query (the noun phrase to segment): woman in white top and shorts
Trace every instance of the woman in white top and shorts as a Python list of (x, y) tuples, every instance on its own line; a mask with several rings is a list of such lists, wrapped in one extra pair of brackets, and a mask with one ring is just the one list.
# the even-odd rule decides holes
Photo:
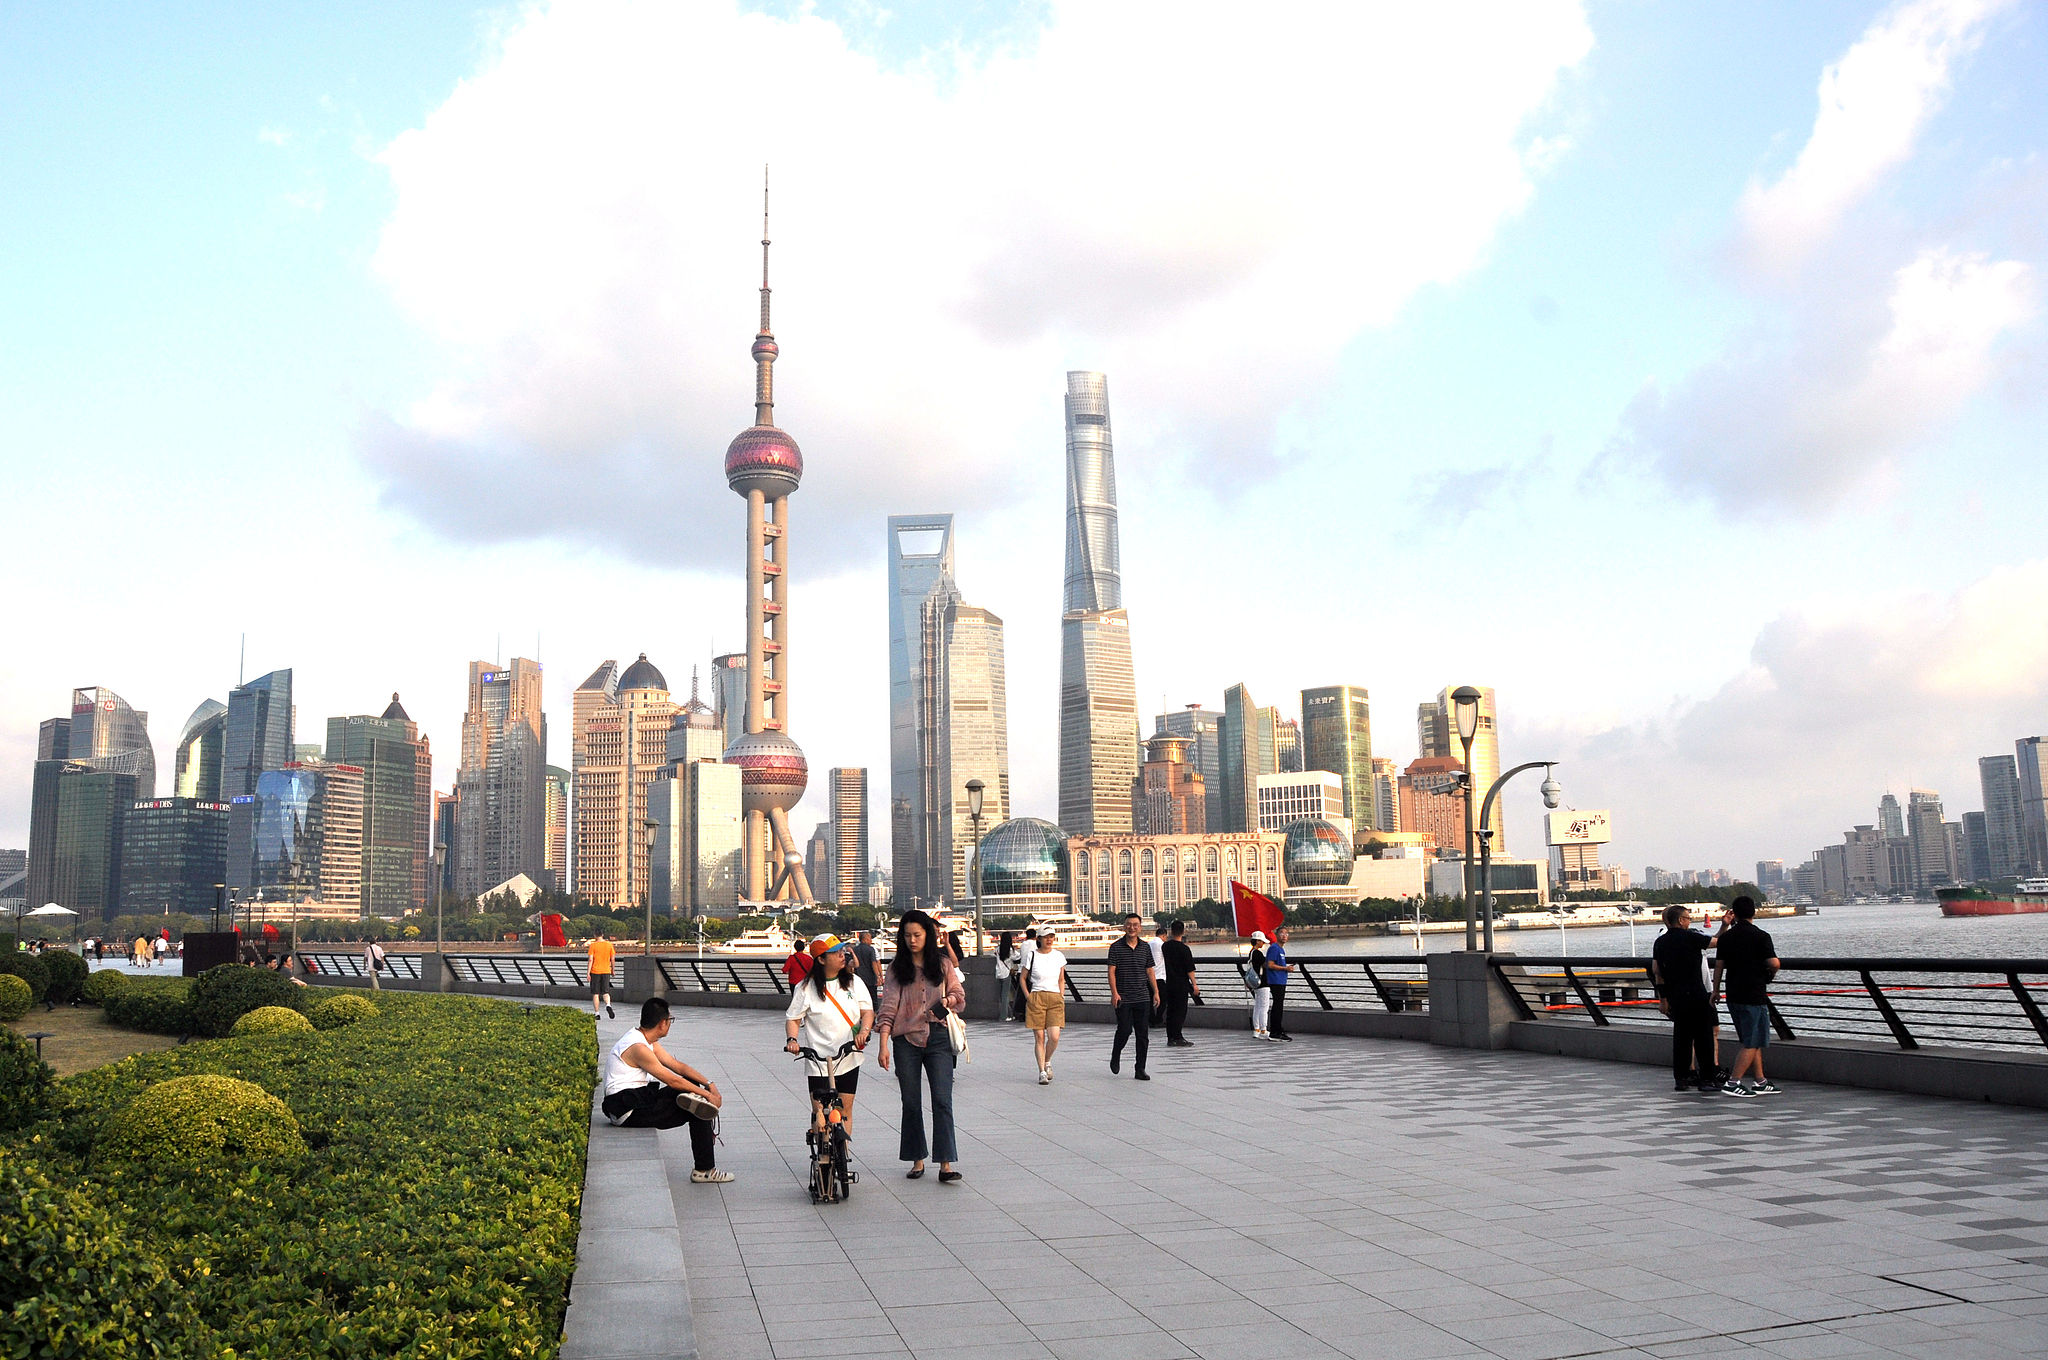
[[(864, 1048), (874, 1023), (874, 1001), (865, 983), (857, 976), (846, 944), (837, 937), (829, 934), (816, 936), (809, 947), (815, 963), (805, 980), (793, 988), (786, 1013), (786, 1051), (796, 1053), (802, 1046), (831, 1059), (849, 1040), (856, 1045), (855, 1051), (838, 1061), (834, 1083), (840, 1095), (848, 1138)], [(815, 1129), (824, 1127), (822, 1101), (828, 1089), (827, 1063), (814, 1059), (805, 1059)]]

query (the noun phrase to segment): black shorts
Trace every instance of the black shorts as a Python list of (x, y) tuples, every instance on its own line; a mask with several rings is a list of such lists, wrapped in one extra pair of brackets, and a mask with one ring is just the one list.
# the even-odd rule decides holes
[(590, 989), (595, 993), (602, 993), (611, 991), (612, 975), (608, 972), (599, 973), (595, 972), (589, 974)]
[[(843, 1094), (851, 1095), (856, 1092), (861, 1069), (855, 1067), (840, 1072), (836, 1078), (837, 1088)], [(821, 1098), (827, 1093), (828, 1079), (823, 1075), (807, 1076), (809, 1091), (813, 1098)]]

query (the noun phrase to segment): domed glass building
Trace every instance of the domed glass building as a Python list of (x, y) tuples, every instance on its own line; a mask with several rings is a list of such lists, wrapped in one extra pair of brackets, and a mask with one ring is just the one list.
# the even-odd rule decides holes
[(1068, 833), (1046, 820), (1021, 816), (999, 824), (983, 836), (978, 867), (985, 915), (1028, 914), (1044, 910), (1065, 911), (1069, 900)]
[(1351, 838), (1343, 829), (1328, 820), (1314, 819), (1292, 823), (1285, 831), (1284, 874), (1289, 889), (1341, 886), (1348, 883), (1353, 871), (1354, 855)]

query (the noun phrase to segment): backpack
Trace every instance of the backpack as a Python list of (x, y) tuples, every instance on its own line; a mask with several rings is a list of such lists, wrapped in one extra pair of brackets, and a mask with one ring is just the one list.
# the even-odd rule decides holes
[(1247, 957), (1245, 983), (1249, 991), (1254, 991), (1265, 985), (1266, 955), (1264, 950), (1254, 948)]

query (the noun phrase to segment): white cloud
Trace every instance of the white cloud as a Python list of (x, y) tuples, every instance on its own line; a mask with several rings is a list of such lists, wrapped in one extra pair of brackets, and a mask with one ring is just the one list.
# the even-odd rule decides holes
[(1814, 129), (1797, 160), (1773, 185), (1751, 182), (1740, 204), (1747, 246), (1754, 261), (1772, 270), (1796, 266), (1833, 233), (1844, 214), (1869, 194), (1887, 173), (1909, 158), (1924, 124), (1941, 108), (1949, 92), (1953, 67), (1979, 46), (1989, 19), (2011, 0), (1917, 0), (1891, 8), (1836, 62), (1822, 71)]
[(2004, 360), (1998, 343), (2035, 315), (2035, 272), (2024, 263), (1929, 248), (1894, 273), (1883, 295), (1846, 278), (1840, 293), (1825, 289), (1796, 303), (1790, 333), (1760, 326), (1669, 392), (1648, 386), (1629, 407), (1611, 457), (1641, 458), (1679, 487), (1704, 493), (1735, 514), (1754, 514), (1790, 507), (1811, 513), (1832, 507), (1859, 487), (1887, 480), (1900, 461), (1953, 419), (1999, 376)]
[(1630, 862), (1749, 869), (1748, 863), (1717, 865), (1730, 846), (1753, 846), (1751, 858), (1780, 857), (1796, 863), (1855, 824), (1873, 822), (1879, 794), (1917, 784), (1942, 792), (1950, 820), (1981, 806), (1976, 757), (2011, 752), (2016, 738), (2048, 732), (2048, 561), (2037, 560), (1991, 573), (1950, 595), (1884, 595), (1784, 614), (1759, 632), (1748, 667), (1704, 701), (1679, 706), (1660, 720), (1600, 730), (1531, 731), (1537, 745), (1566, 753), (1560, 776), (1576, 803), (1629, 809), (1616, 841)]
[(439, 379), (408, 409), (366, 422), (358, 446), (392, 502), (450, 534), (504, 539), (549, 534), (673, 564), (724, 561), (731, 535), (694, 533), (707, 497), (725, 508), (717, 458), (749, 418), (755, 199), (762, 162), (774, 162), (779, 417), (807, 448), (807, 505), (833, 508), (807, 532), (806, 552), (848, 559), (888, 509), (1001, 505), (1058, 443), (1063, 370), (1105, 368), (1117, 389), (1120, 451), (1152, 446), (1188, 475), (1220, 483), (1269, 459), (1274, 420), (1312, 393), (1348, 337), (1391, 318), (1418, 289), (1470, 270), (1558, 151), (1526, 127), (1592, 42), (1577, 3), (1332, 5), (1250, 18), (1240, 6), (1063, 3), (1025, 45), (905, 70), (880, 66), (826, 20), (740, 14), (729, 0), (683, 6), (610, 0), (536, 8), (511, 25), (488, 65), (382, 154), (397, 195), (374, 262), (378, 275), (445, 356)]

